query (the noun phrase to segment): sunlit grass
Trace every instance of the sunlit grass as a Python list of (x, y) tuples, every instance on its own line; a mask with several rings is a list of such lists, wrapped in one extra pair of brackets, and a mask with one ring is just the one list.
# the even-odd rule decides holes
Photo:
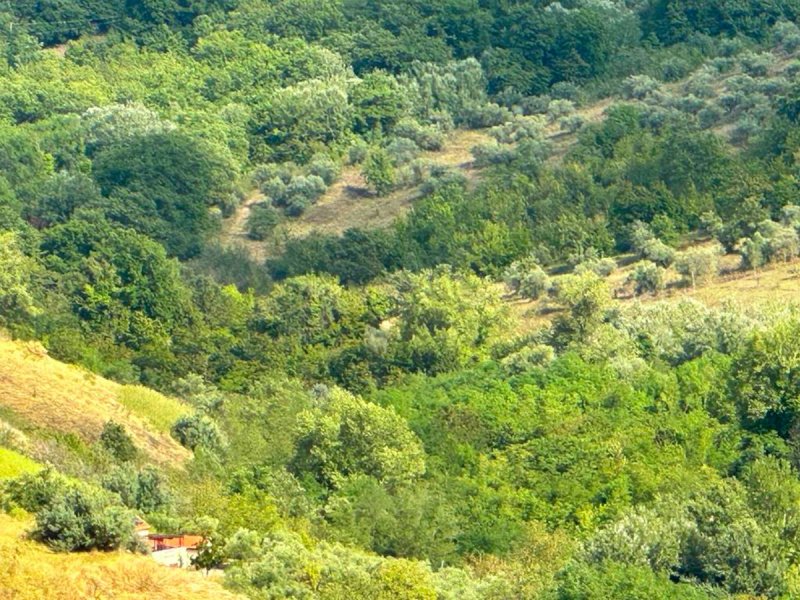
[(34, 461), (12, 450), (6, 448), (0, 447), (0, 479), (16, 477), (25, 473), (30, 473), (35, 472), (41, 469), (40, 465)]
[(167, 433), (178, 418), (190, 412), (190, 408), (185, 404), (142, 386), (123, 386), (119, 391), (117, 398), (119, 402), (133, 413), (146, 421), (160, 432)]

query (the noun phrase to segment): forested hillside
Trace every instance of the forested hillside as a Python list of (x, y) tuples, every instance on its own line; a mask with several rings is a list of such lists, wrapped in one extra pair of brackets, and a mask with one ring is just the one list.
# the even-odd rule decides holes
[[(160, 533), (193, 533), (204, 539), (194, 567), (217, 571), (230, 593), (263, 599), (575, 600), (800, 598), (800, 162), (800, 0), (569, 0), (564, 2), (300, 0), (29, 0), (0, 3), (0, 505), (0, 584), (31, 599), (54, 580), (50, 550), (70, 553), (65, 597), (82, 597), (82, 572), (101, 590), (134, 594), (119, 582), (146, 560), (133, 528), (137, 514)], [(142, 570), (142, 594), (173, 586), (154, 566)], [(213, 597), (219, 588), (178, 577), (174, 583)]]

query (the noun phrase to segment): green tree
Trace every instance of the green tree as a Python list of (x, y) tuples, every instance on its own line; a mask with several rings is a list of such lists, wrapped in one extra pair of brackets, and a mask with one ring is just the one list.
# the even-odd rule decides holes
[(215, 421), (208, 416), (198, 413), (180, 417), (171, 428), (171, 434), (180, 444), (191, 450), (195, 451), (201, 448), (213, 452), (219, 452), (225, 447), (226, 443), (224, 435)]
[(605, 280), (590, 271), (579, 275), (566, 275), (559, 280), (555, 297), (557, 302), (563, 307), (565, 314), (559, 317), (556, 322), (556, 328), (560, 335), (575, 336), (582, 340), (601, 323), (604, 317), (604, 312), (611, 302), (610, 288)]
[(723, 254), (723, 248), (717, 244), (711, 246), (691, 249), (680, 253), (676, 256), (675, 267), (676, 271), (688, 279), (693, 289), (695, 288), (698, 280), (702, 281), (710, 278), (717, 274), (719, 267), (719, 256)]
[(387, 152), (381, 148), (373, 148), (369, 153), (363, 167), (362, 173), (367, 183), (374, 189), (378, 196), (384, 196), (391, 192), (395, 184), (396, 177), (393, 163)]
[(38, 269), (37, 263), (22, 252), (17, 234), (13, 232), (0, 232), (0, 323), (7, 325), (22, 321), (36, 315), (39, 311), (36, 305), (33, 292), (33, 278)]
[(661, 291), (665, 288), (664, 274), (666, 270), (651, 261), (641, 261), (629, 276), (628, 281), (634, 284), (634, 294), (638, 296), (647, 293), (654, 295)]
[(424, 452), (419, 440), (409, 429), (405, 421), (391, 409), (382, 408), (340, 389), (334, 389), (324, 397), (320, 408), (302, 413), (298, 416), (297, 437), (294, 456), (291, 463), (293, 471), (301, 476), (307, 472), (328, 487), (333, 489), (341, 485), (347, 477), (360, 474), (371, 476), (384, 485), (392, 487), (413, 481), (425, 472)]

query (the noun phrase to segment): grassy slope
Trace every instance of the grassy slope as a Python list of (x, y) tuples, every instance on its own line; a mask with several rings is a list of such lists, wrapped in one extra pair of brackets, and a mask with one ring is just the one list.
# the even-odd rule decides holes
[[(419, 187), (398, 190), (385, 197), (379, 198), (372, 194), (360, 173), (361, 166), (345, 166), (341, 176), (317, 202), (296, 219), (288, 219), (282, 227), (286, 236), (291, 238), (304, 237), (312, 233), (341, 234), (348, 228), (357, 227), (364, 229), (385, 228), (406, 213), (420, 196)], [(457, 130), (450, 135), (443, 149), (438, 152), (422, 152), (420, 157), (444, 166), (460, 168), (468, 178), (473, 179), (476, 175), (472, 162), (471, 148), (492, 140), (484, 131), (473, 131)], [(226, 245), (237, 244), (243, 246), (255, 261), (262, 262), (278, 250), (269, 242), (255, 242), (247, 237), (246, 226), (251, 206), (264, 200), (264, 196), (255, 190), (240, 207), (235, 214), (224, 222), (221, 234), (221, 242)]]
[(188, 458), (189, 452), (180, 446), (164, 431), (168, 420), (178, 416), (183, 409), (182, 404), (154, 392), (123, 386), (97, 376), (77, 367), (65, 364), (48, 357), (45, 350), (39, 344), (14, 342), (0, 339), (0, 409), (10, 412), (15, 416), (15, 420), (35, 428), (75, 434), (88, 441), (96, 440), (106, 422), (111, 419), (125, 426), (137, 446), (156, 463), (179, 465)]
[(31, 523), (0, 514), (0, 600), (81, 600), (89, 598), (124, 600), (155, 598), (171, 600), (198, 599), (234, 600), (242, 597), (225, 591), (215, 579), (205, 577), (200, 573), (162, 567), (149, 558), (125, 553), (91, 553), (57, 554), (40, 544), (25, 540), (24, 533)]
[[(682, 283), (681, 278), (674, 270), (669, 269), (666, 274), (667, 289), (655, 296), (647, 295), (636, 298), (622, 292), (613, 302), (623, 306), (635, 302), (649, 303), (662, 301), (677, 302), (684, 298), (692, 298), (710, 306), (719, 306), (728, 301), (744, 308), (763, 308), (771, 305), (786, 306), (792, 304), (800, 306), (800, 260), (784, 263), (769, 264), (758, 272), (737, 270), (741, 259), (736, 255), (723, 256), (720, 263), (722, 273), (705, 282), (699, 283), (695, 289)], [(548, 324), (559, 311), (557, 306), (549, 297), (535, 301), (529, 301), (512, 298), (507, 298), (508, 305), (520, 332), (532, 331)], [(636, 265), (631, 256), (621, 256), (616, 259), (621, 266), (609, 276), (608, 282), (612, 290), (623, 287), (627, 278)], [(561, 275), (554, 275), (553, 279), (556, 283)], [(498, 288), (504, 290), (504, 286), (498, 283)]]
[(12, 450), (6, 448), (0, 447), (0, 479), (16, 477), (23, 474), (35, 472), (41, 469), (40, 465), (34, 461)]

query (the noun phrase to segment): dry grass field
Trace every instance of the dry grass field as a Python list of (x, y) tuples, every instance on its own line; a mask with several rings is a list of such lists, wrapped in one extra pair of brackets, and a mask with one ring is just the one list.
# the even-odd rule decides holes
[(179, 465), (189, 457), (189, 452), (172, 439), (164, 429), (169, 420), (177, 417), (184, 408), (177, 401), (143, 388), (122, 386), (77, 367), (65, 364), (50, 358), (42, 346), (31, 342), (24, 343), (0, 339), (0, 407), (31, 427), (52, 431), (75, 434), (88, 441), (96, 440), (106, 422), (112, 420), (124, 425), (138, 447), (157, 463)]
[(200, 572), (166, 568), (159, 565), (148, 557), (119, 552), (105, 553), (98, 552), (63, 554), (51, 551), (42, 545), (25, 539), (25, 532), (31, 525), (30, 520), (20, 520), (0, 513), (0, 600), (141, 600), (151, 598), (166, 600), (196, 599), (201, 600), (232, 600), (243, 597), (225, 591), (217, 579), (204, 577)]
[[(705, 282), (698, 283), (695, 289), (682, 283), (681, 278), (674, 270), (668, 269), (666, 276), (667, 289), (655, 296), (646, 295), (636, 298), (622, 294), (613, 301), (622, 306), (635, 301), (645, 303), (665, 301), (678, 301), (684, 298), (692, 298), (712, 307), (731, 303), (744, 309), (774, 306), (800, 305), (800, 260), (784, 263), (771, 264), (757, 272), (737, 270), (740, 258), (736, 255), (723, 256), (720, 262), (722, 273)], [(530, 332), (548, 324), (559, 311), (557, 306), (551, 299), (545, 298), (533, 302), (509, 297), (507, 304), (520, 332)], [(607, 278), (611, 289), (622, 288), (635, 266), (630, 256), (621, 256), (616, 259), (622, 265)], [(552, 277), (557, 283), (559, 275)], [(505, 290), (499, 283), (498, 289)]]

